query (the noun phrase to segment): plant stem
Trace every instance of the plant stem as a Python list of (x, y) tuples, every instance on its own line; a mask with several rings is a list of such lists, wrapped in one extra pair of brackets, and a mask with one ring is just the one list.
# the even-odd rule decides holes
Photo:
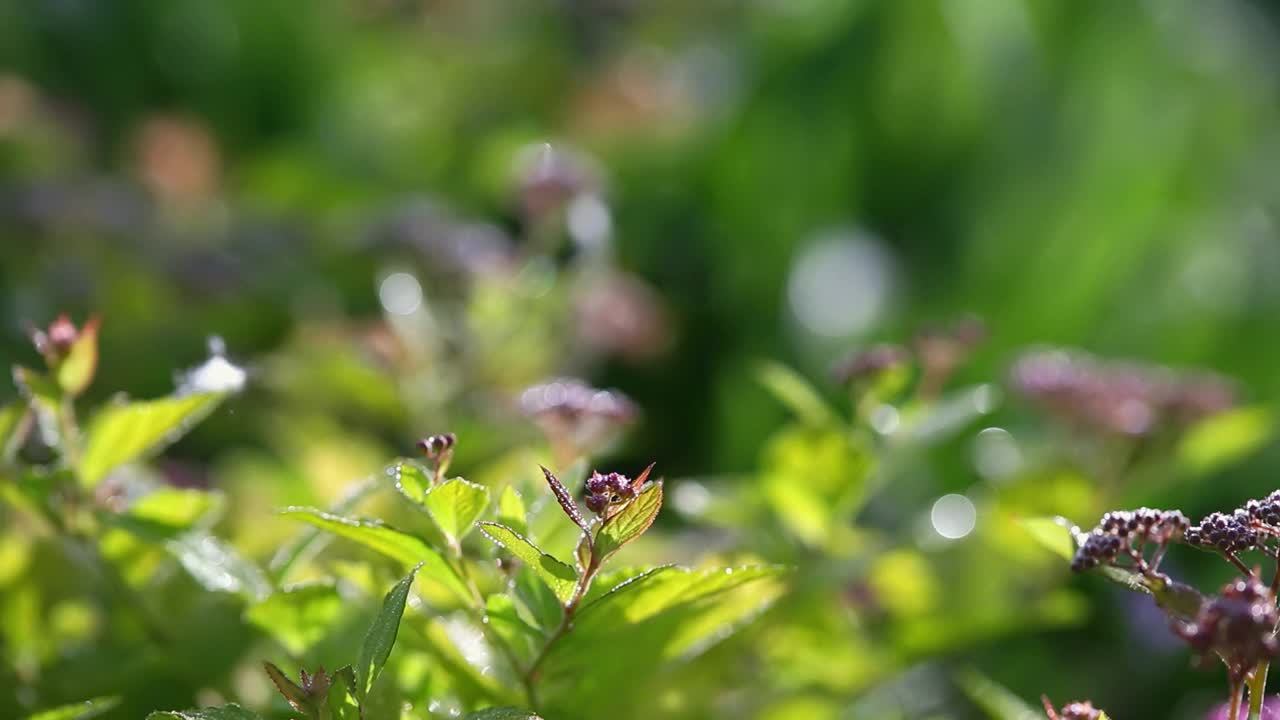
[(1227, 716), (1228, 720), (1242, 720), (1240, 717), (1240, 712), (1242, 705), (1244, 686), (1243, 678), (1234, 677), (1234, 672), (1229, 680), (1230, 686), (1229, 708)]
[(1270, 661), (1263, 661), (1255, 668), (1248, 681), (1249, 697), (1249, 720), (1261, 720), (1265, 699), (1265, 690)]
[(532, 688), (537, 676), (539, 668), (554, 646), (572, 627), (572, 621), (578, 607), (589, 588), (599, 568), (599, 559), (593, 554), (590, 562), (579, 577), (572, 596), (564, 605), (561, 621), (556, 629), (548, 639), (531, 664), (525, 675), (528, 687)]

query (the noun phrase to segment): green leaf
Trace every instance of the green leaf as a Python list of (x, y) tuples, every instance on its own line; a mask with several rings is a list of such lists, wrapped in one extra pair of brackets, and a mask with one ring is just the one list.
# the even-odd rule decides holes
[(660, 510), (663, 499), (663, 483), (654, 481), (640, 491), (637, 496), (602, 524), (596, 536), (594, 550), (598, 565), (602, 564), (618, 550), (641, 535), (651, 526)]
[(332, 682), (327, 701), (331, 720), (362, 720), (358, 689), (358, 682), (352, 667), (348, 665), (340, 668), (334, 672)]
[(102, 697), (38, 712), (27, 717), (27, 720), (88, 720), (109, 711), (119, 704), (120, 699), (116, 697)]
[(543, 638), (540, 632), (521, 617), (513, 599), (508, 595), (499, 593), (488, 596), (485, 603), (484, 622), (505, 646), (522, 657), (528, 656), (533, 648), (533, 643)]
[(1038, 517), (1036, 518), (1021, 518), (1016, 521), (1040, 544), (1055, 554), (1068, 561), (1073, 560), (1076, 550), (1076, 546), (1072, 531), (1073, 525), (1063, 517)]
[(398, 492), (417, 507), (426, 509), (426, 498), (431, 489), (431, 480), (420, 466), (408, 460), (399, 460), (388, 467), (386, 472)]
[(426, 497), (426, 506), (433, 519), (445, 534), (454, 542), (460, 541), (469, 531), (479, 517), (487, 508), (490, 501), (488, 488), (467, 481), (461, 478), (454, 478), (432, 489)]
[(835, 424), (836, 416), (812, 385), (792, 369), (774, 362), (763, 362), (758, 366), (757, 377), (762, 386), (807, 425), (818, 426)]
[(781, 579), (783, 568), (765, 566), (730, 569), (716, 568), (695, 570), (673, 567), (659, 568), (626, 582), (582, 607), (575, 618), (573, 630), (551, 649), (542, 667), (547, 682), (571, 682), (575, 701), (590, 706), (616, 696), (618, 689), (636, 683), (637, 668), (654, 668), (667, 661), (684, 660), (697, 655), (767, 608), (785, 589)]
[(520, 493), (509, 484), (500, 495), (498, 507), (498, 522), (511, 528), (520, 533), (527, 533), (527, 510)]
[(165, 548), (201, 586), (210, 591), (235, 593), (259, 601), (270, 593), (270, 586), (260, 568), (243, 556), (230, 545), (212, 535), (202, 531), (192, 531), (165, 542)]
[(56, 370), (56, 382), (68, 396), (74, 397), (80, 395), (92, 382), (98, 364), (98, 333), (100, 325), (99, 318), (95, 317), (87, 321), (80, 330), (77, 338)]
[(1212, 416), (1191, 427), (1181, 441), (1177, 451), (1180, 464), (1194, 474), (1206, 474), (1240, 460), (1259, 449), (1270, 439), (1273, 429), (1273, 417), (1266, 408), (1253, 406), (1238, 408)]
[(452, 568), (437, 551), (418, 538), (375, 520), (358, 520), (332, 515), (313, 508), (301, 507), (289, 507), (282, 511), (283, 516), (292, 517), (362, 545), (410, 567), (421, 564), (424, 576), (444, 586), (465, 602), (471, 603), (470, 592)]
[(169, 711), (153, 712), (147, 716), (147, 720), (261, 720), (260, 716), (236, 704), (223, 705), (225, 706), (178, 711)]
[(1033, 708), (1007, 689), (972, 668), (957, 673), (956, 680), (961, 690), (993, 720), (1044, 720), (1044, 713)]
[(291, 655), (299, 657), (325, 638), (333, 629), (343, 615), (345, 604), (332, 584), (323, 582), (294, 586), (273, 594), (245, 610), (245, 619), (281, 644)]
[(16, 450), (16, 446), (19, 444), (18, 435), (28, 411), (28, 406), (26, 402), (14, 401), (0, 408), (0, 461), (7, 461)]
[(105, 520), (114, 526), (121, 527), (144, 539), (156, 541), (174, 537), (193, 528), (197, 523), (221, 509), (222, 496), (216, 493), (201, 490), (170, 487), (161, 487), (136, 501), (122, 513), (115, 515), (106, 515)]
[(356, 689), (359, 697), (366, 696), (386, 663), (394, 645), (410, 589), (420, 564), (389, 591), (385, 597), (382, 607), (365, 637), (356, 667), (357, 683)]
[(577, 581), (577, 574), (574, 568), (539, 549), (524, 537), (510, 528), (500, 524), (491, 522), (480, 522), (480, 529), (488, 538), (522, 561), (542, 579), (562, 603), (566, 602), (572, 597)]
[(121, 465), (144, 458), (176, 440), (207, 415), (221, 402), (225, 394), (198, 394), (110, 406), (99, 412), (89, 426), (87, 439), (79, 465), (80, 482), (87, 487), (93, 487), (110, 471)]
[(512, 707), (502, 707), (500, 708), (491, 708), (475, 712), (467, 715), (463, 720), (542, 720), (539, 716), (528, 711)]

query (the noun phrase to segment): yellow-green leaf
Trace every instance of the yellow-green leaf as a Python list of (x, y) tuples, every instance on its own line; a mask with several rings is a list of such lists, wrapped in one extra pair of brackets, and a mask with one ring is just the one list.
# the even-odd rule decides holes
[(408, 568), (422, 563), (422, 574), (432, 581), (437, 582), (451, 591), (460, 599), (469, 603), (472, 596), (456, 573), (437, 551), (418, 538), (375, 520), (359, 520), (333, 515), (313, 508), (301, 507), (290, 507), (282, 511), (283, 515), (297, 519), (341, 537), (351, 540), (401, 563)]
[(434, 521), (447, 536), (456, 542), (462, 539), (489, 505), (489, 493), (488, 488), (467, 481), (461, 478), (454, 478), (432, 489), (426, 497), (426, 507)]
[(331, 583), (312, 583), (291, 587), (273, 594), (245, 610), (245, 619), (278, 642), (293, 656), (301, 657), (334, 630), (344, 614), (345, 604)]
[(510, 528), (498, 523), (482, 522), (478, 525), (484, 535), (522, 561), (548, 586), (563, 604), (572, 597), (577, 581), (577, 573), (571, 566), (544, 552), (524, 537)]
[(119, 704), (119, 698), (113, 697), (100, 697), (39, 712), (28, 716), (26, 720), (88, 720), (111, 710)]
[(1242, 459), (1262, 447), (1272, 435), (1273, 421), (1271, 413), (1265, 408), (1255, 406), (1239, 408), (1211, 416), (1189, 429), (1178, 447), (1178, 457), (1182, 465), (1196, 475), (1208, 473)]
[(79, 466), (80, 482), (87, 487), (93, 487), (110, 471), (121, 465), (141, 459), (174, 442), (215, 408), (225, 396), (224, 394), (197, 394), (110, 406), (99, 412), (89, 426), (85, 445)]
[(601, 564), (622, 547), (644, 533), (653, 523), (661, 507), (663, 499), (663, 483), (653, 482), (644, 487), (637, 496), (601, 525), (595, 539), (595, 555)]
[(1070, 561), (1074, 558), (1076, 547), (1072, 532), (1072, 524), (1064, 518), (1058, 517), (1039, 517), (1035, 518), (1024, 518), (1017, 521), (1039, 544), (1065, 560)]
[(521, 495), (512, 486), (507, 486), (499, 498), (498, 511), (498, 521), (520, 533), (527, 533), (527, 510)]
[(499, 708), (491, 708), (475, 712), (467, 715), (463, 720), (542, 720), (538, 715), (513, 707), (503, 707)]

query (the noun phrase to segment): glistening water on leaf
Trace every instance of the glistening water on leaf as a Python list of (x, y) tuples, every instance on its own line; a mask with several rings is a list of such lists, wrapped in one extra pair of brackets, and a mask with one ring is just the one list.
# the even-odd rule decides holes
[(568, 601), (573, 595), (578, 576), (577, 572), (569, 565), (544, 552), (521, 535), (510, 528), (494, 522), (480, 522), (480, 531), (493, 542), (505, 549), (531, 569), (553, 592), (562, 603)]
[(454, 570), (437, 551), (418, 538), (375, 520), (360, 520), (336, 516), (313, 508), (299, 507), (290, 507), (280, 511), (282, 515), (300, 520), (339, 536), (353, 541), (400, 562), (407, 568), (422, 564), (424, 576), (448, 589), (464, 602), (470, 602), (472, 598), (470, 592)]

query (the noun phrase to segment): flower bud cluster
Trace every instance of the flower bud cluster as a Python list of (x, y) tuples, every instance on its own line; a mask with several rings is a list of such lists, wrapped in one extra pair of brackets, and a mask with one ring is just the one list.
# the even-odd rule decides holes
[(598, 515), (604, 513), (609, 506), (618, 504), (634, 498), (636, 493), (632, 480), (619, 473), (602, 474), (595, 472), (586, 480), (585, 486), (586, 490), (585, 503), (590, 510)]
[(1072, 569), (1077, 572), (1094, 568), (1100, 565), (1113, 565), (1122, 555), (1132, 558), (1140, 571), (1154, 570), (1158, 562), (1158, 554), (1149, 567), (1141, 553), (1145, 545), (1154, 544), (1162, 550), (1170, 543), (1182, 540), (1189, 529), (1189, 520), (1182, 512), (1175, 510), (1161, 510), (1143, 507), (1132, 511), (1113, 511), (1105, 514), (1097, 527), (1090, 532), (1078, 550), (1072, 563)]
[(1225, 586), (1218, 595), (1204, 604), (1192, 622), (1175, 622), (1174, 631), (1203, 656), (1218, 655), (1228, 667), (1228, 672), (1238, 679), (1261, 662), (1275, 657), (1279, 648), (1273, 632), (1280, 621), (1273, 592), (1255, 576), (1240, 577)]

